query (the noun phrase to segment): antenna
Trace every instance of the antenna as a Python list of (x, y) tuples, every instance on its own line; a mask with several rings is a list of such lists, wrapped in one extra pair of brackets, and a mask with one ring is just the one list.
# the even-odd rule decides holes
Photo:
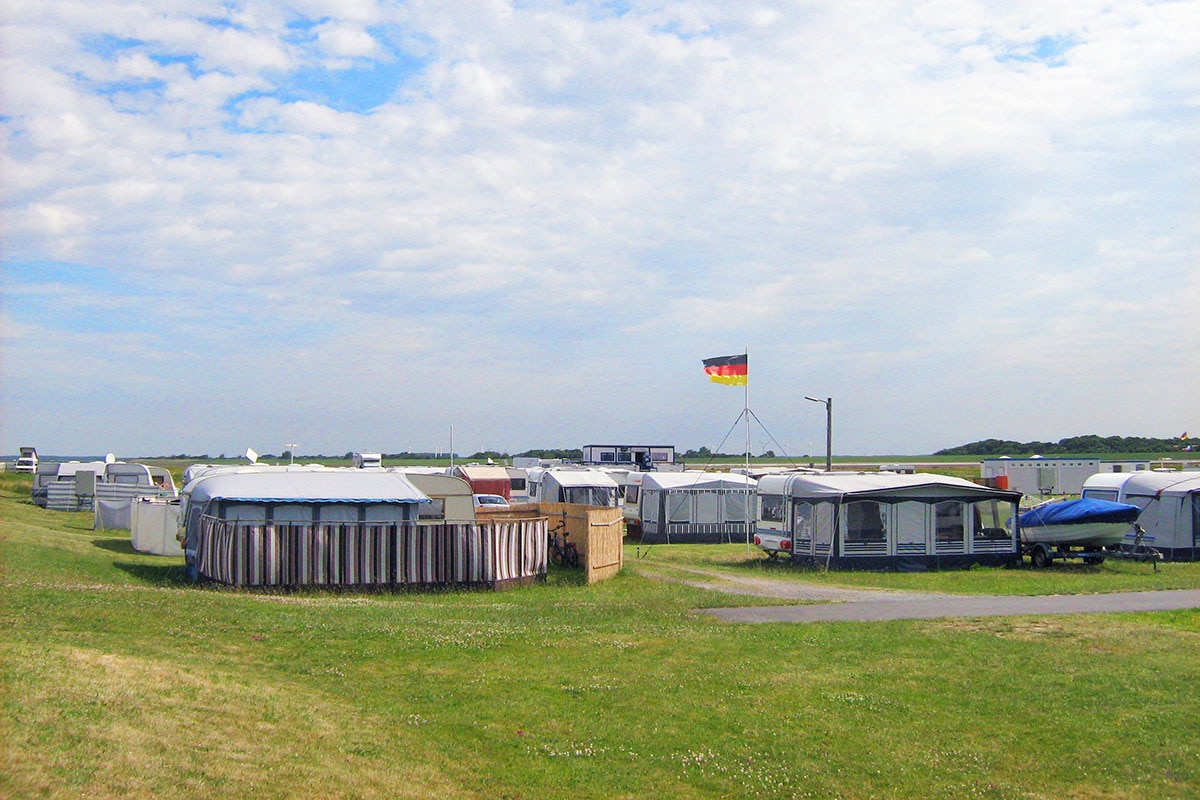
[(295, 447), (298, 447), (298, 443), (288, 443), (284, 445), (288, 448), (289, 454), (289, 465), (294, 464)]

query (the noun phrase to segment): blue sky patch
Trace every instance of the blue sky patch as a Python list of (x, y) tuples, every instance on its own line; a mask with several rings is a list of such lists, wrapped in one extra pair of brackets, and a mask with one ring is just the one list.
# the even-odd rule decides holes
[(81, 45), (85, 51), (109, 59), (125, 51), (145, 46), (145, 42), (137, 39), (117, 37), (110, 34), (99, 34), (95, 35), (88, 35), (81, 38)]
[(1031, 43), (1024, 43), (1011, 47), (1005, 52), (997, 57), (997, 61), (1004, 62), (1008, 61), (1039, 62), (1052, 67), (1064, 66), (1066, 62), (1066, 54), (1079, 43), (1071, 37), (1058, 37), (1044, 36)]
[(409, 77), (419, 72), (424, 66), (424, 61), (399, 55), (394, 62), (386, 63), (372, 62), (342, 70), (332, 70), (320, 67), (310, 67), (291, 74), (275, 95), (280, 99), (302, 99), (317, 102), (340, 111), (367, 112), (388, 101)]

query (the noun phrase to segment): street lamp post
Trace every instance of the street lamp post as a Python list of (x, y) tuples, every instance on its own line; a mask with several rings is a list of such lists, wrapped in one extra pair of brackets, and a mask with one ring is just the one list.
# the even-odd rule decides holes
[(826, 472), (832, 472), (832, 397), (824, 399), (806, 396), (805, 399), (813, 402), (822, 403), (826, 406), (827, 415), (826, 446)]

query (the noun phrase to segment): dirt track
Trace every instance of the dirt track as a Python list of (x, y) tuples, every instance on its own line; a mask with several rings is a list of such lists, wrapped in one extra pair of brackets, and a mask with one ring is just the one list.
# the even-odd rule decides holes
[(647, 577), (677, 581), (705, 589), (808, 603), (804, 605), (698, 609), (725, 621), (743, 623), (865, 621), (962, 617), (1134, 612), (1200, 608), (1200, 590), (1183, 590), (1076, 595), (1022, 596), (977, 596), (820, 587), (790, 582), (746, 577), (698, 568), (671, 567), (671, 572), (684, 572), (693, 577), (683, 578), (656, 573)]

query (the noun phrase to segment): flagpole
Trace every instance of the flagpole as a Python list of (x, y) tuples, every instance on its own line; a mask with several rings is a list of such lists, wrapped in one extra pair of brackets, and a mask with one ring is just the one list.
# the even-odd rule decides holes
[(747, 490), (746, 496), (746, 554), (750, 554), (751, 503), (748, 489), (750, 477), (750, 450), (751, 442), (750, 419), (748, 396), (749, 383), (748, 378), (748, 345), (744, 349), (747, 365), (747, 374), (744, 386), (744, 405), (743, 414), (745, 418), (745, 474)]

